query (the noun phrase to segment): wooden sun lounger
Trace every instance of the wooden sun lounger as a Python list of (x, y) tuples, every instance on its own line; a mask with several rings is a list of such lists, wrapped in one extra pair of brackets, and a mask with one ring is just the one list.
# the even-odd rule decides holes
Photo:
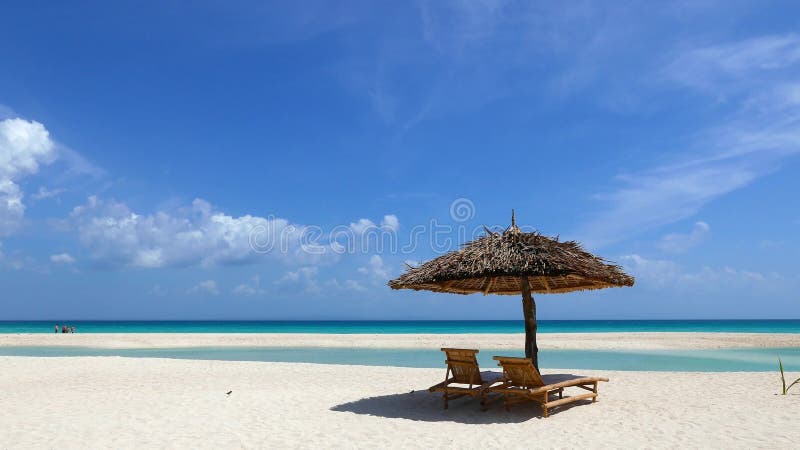
[[(493, 359), (497, 360), (503, 369), (503, 376), (501, 384), (490, 387), (484, 391), (482, 403), (484, 410), (486, 409), (486, 394), (494, 393), (502, 395), (507, 412), (511, 404), (527, 401), (536, 401), (541, 405), (545, 419), (549, 414), (549, 409), (577, 401), (591, 399), (593, 403), (597, 401), (598, 381), (609, 382), (608, 378), (600, 377), (559, 377), (554, 379), (548, 376), (542, 377), (529, 358), (521, 358), (494, 356)], [(563, 397), (563, 390), (568, 387), (575, 387), (591, 392), (567, 397)], [(558, 398), (551, 400), (550, 394), (558, 394)]]
[(448, 409), (448, 401), (463, 396), (480, 397), (482, 406), (485, 399), (484, 392), (488, 387), (500, 381), (497, 377), (488, 379), (482, 375), (475, 355), (480, 351), (472, 349), (441, 348), (446, 354), (447, 371), (444, 381), (429, 388), (429, 392), (439, 392), (443, 393), (444, 408)]

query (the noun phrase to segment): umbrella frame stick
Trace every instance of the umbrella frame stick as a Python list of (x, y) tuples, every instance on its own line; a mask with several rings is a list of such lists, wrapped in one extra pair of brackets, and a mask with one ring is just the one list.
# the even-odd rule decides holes
[(526, 335), (525, 339), (525, 355), (532, 360), (534, 366), (538, 369), (537, 321), (536, 316), (536, 305), (530, 289), (530, 285), (527, 277), (520, 277), (520, 284), (523, 301), (522, 301)]

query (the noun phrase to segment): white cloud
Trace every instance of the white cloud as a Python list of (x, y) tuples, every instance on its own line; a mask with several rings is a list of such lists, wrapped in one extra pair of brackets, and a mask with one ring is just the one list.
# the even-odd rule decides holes
[(40, 165), (51, 163), (55, 158), (55, 146), (44, 126), (38, 122), (15, 118), (0, 121), (0, 176), (9, 179), (13, 179), (20, 175), (31, 174), (38, 172)]
[(333, 233), (331, 247), (335, 253), (355, 253), (362, 254), (374, 252), (392, 252), (397, 250), (398, 244), (397, 230), (400, 226), (399, 220), (396, 215), (389, 214), (384, 216), (379, 226), (369, 219), (362, 218), (352, 223), (345, 229), (336, 228)]
[(219, 295), (219, 290), (216, 281), (212, 280), (204, 280), (199, 283), (191, 288), (186, 292), (191, 293), (196, 293), (214, 295)]
[(62, 253), (58, 254), (50, 255), (50, 261), (57, 264), (74, 264), (76, 261), (76, 259), (70, 255), (66, 253)]
[(326, 253), (309, 250), (300, 240), (303, 227), (294, 225), (282, 218), (267, 218), (249, 215), (234, 217), (214, 210), (208, 202), (200, 199), (194, 200), (191, 206), (172, 212), (160, 212), (145, 215), (136, 213), (123, 203), (102, 201), (91, 196), (86, 204), (75, 208), (71, 216), (82, 242), (89, 250), (94, 260), (110, 266), (124, 266), (148, 268), (200, 265), (206, 266), (230, 264), (252, 261), (261, 256), (271, 256), (290, 262), (315, 262), (330, 255)]
[(720, 286), (725, 286), (732, 282), (762, 282), (770, 278), (781, 278), (776, 274), (772, 274), (766, 275), (758, 272), (732, 268), (728, 266), (720, 268), (715, 268), (704, 266), (700, 271), (692, 273), (682, 273), (680, 279), (683, 282), (692, 282), (705, 285)]
[(621, 258), (622, 264), (629, 273), (636, 277), (637, 281), (646, 281), (653, 282), (658, 285), (663, 285), (670, 281), (679, 277), (681, 273), (680, 267), (677, 263), (667, 260), (661, 260), (647, 259), (637, 254), (623, 255)]
[(302, 267), (294, 271), (288, 271), (279, 279), (274, 283), (278, 285), (298, 285), (302, 287), (305, 292), (315, 294), (321, 291), (317, 277), (319, 269), (314, 266), (308, 266), (306, 267)]
[(335, 278), (325, 281), (325, 286), (334, 289), (338, 291), (348, 291), (363, 292), (367, 290), (360, 282), (351, 279), (347, 279), (341, 282)]
[(17, 230), (21, 225), (24, 214), (25, 208), (22, 201), (23, 195), (18, 185), (8, 179), (0, 179), (0, 236), (6, 236)]
[[(246, 215), (235, 217), (216, 210), (207, 201), (195, 199), (190, 206), (170, 211), (161, 211), (151, 214), (142, 214), (132, 211), (125, 203), (101, 200), (93, 196), (83, 205), (74, 208), (70, 218), (72, 228), (77, 229), (82, 244), (88, 248), (94, 260), (106, 266), (151, 268), (201, 265), (206, 266), (247, 263), (268, 257), (290, 264), (322, 264), (338, 260), (342, 251), (334, 251), (335, 243), (328, 242), (328, 237), (317, 227), (293, 224), (286, 219)], [(361, 219), (346, 229), (361, 230), (368, 234), (345, 237), (352, 238), (347, 247), (342, 244), (335, 248), (354, 251), (359, 250), (355, 243), (375, 245), (384, 233), (376, 234), (368, 230), (378, 230), (369, 219)], [(395, 216), (385, 216), (386, 226), (399, 226)]]
[(283, 277), (276, 282), (277, 284), (286, 283), (291, 283), (296, 282), (302, 280), (307, 280), (316, 277), (318, 271), (318, 267), (309, 266), (300, 268), (294, 271), (289, 271), (285, 273)]
[(352, 291), (361, 292), (366, 291), (366, 287), (358, 281), (350, 279), (341, 281), (336, 278), (332, 278), (322, 281), (318, 279), (319, 271), (318, 267), (310, 266), (306, 266), (294, 271), (288, 271), (279, 279), (274, 282), (277, 285), (288, 287), (295, 289), (299, 288), (306, 294), (314, 295), (322, 293), (324, 287), (326, 292), (345, 292)]
[(23, 177), (37, 173), (41, 165), (52, 163), (56, 159), (55, 144), (50, 138), (49, 133), (41, 123), (15, 118), (0, 121), (0, 236), (8, 235), (17, 230), (21, 225), (25, 211), (23, 200), (24, 195), (17, 183)]
[(235, 287), (232, 292), (238, 295), (250, 296), (255, 295), (259, 293), (254, 287), (248, 284), (240, 284)]
[(382, 258), (378, 255), (372, 255), (367, 266), (357, 268), (358, 272), (367, 276), (373, 280), (378, 282), (387, 281), (390, 276), (388, 267), (385, 266)]
[(350, 222), (349, 229), (357, 235), (361, 235), (366, 233), (371, 230), (375, 230), (378, 228), (374, 222), (370, 220), (365, 218), (361, 218), (357, 222), (351, 223)]
[(398, 217), (395, 215), (385, 215), (382, 221), (381, 226), (382, 228), (393, 231), (397, 231), (400, 225)]
[(687, 271), (676, 262), (667, 260), (648, 259), (637, 254), (623, 255), (621, 259), (624, 269), (636, 277), (637, 283), (653, 285), (660, 288), (687, 285), (694, 287), (716, 288), (728, 286), (737, 283), (759, 283), (771, 279), (783, 278), (778, 274), (772, 273), (767, 275), (753, 271), (732, 268), (728, 266), (717, 268), (705, 266), (695, 271)]
[(664, 236), (659, 243), (658, 247), (667, 252), (674, 253), (681, 253), (705, 241), (710, 233), (710, 228), (708, 224), (702, 221), (697, 221), (690, 233), (671, 233)]
[(234, 288), (232, 292), (235, 294), (245, 296), (252, 296), (265, 293), (265, 292), (260, 286), (260, 276), (254, 276), (251, 283), (244, 283), (239, 285)]
[(313, 266), (303, 267), (297, 270), (287, 272), (274, 284), (300, 287), (305, 293), (314, 294), (321, 293), (324, 286), (326, 292), (366, 292), (368, 286), (382, 284), (389, 278), (389, 268), (385, 265), (381, 255), (372, 255), (365, 266), (357, 268), (357, 272), (365, 277), (361, 280), (332, 278), (322, 281), (318, 279), (319, 269)]

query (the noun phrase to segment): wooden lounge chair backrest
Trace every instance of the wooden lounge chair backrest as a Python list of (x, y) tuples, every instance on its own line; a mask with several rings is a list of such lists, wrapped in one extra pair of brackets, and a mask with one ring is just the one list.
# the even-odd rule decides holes
[(476, 356), (479, 350), (475, 349), (466, 349), (442, 348), (441, 350), (445, 352), (447, 357), (446, 362), (448, 370), (448, 377), (452, 375), (452, 382), (473, 385), (479, 385), (483, 383), (481, 376), (479, 367)]
[(493, 359), (497, 360), (499, 364), (503, 369), (503, 380), (517, 386), (528, 388), (540, 387), (545, 385), (540, 374), (529, 358), (508, 357), (494, 356)]

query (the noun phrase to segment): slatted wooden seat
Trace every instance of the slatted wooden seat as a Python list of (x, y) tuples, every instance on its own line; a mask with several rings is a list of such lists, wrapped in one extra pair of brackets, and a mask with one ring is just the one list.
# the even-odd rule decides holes
[[(598, 383), (602, 381), (609, 382), (608, 378), (600, 377), (547, 377), (542, 377), (530, 358), (522, 358), (494, 356), (503, 370), (502, 382), (485, 390), (481, 404), (486, 409), (486, 395), (493, 393), (502, 395), (507, 412), (511, 404), (527, 401), (536, 401), (541, 405), (544, 417), (548, 417), (551, 408), (586, 399), (592, 399), (593, 403), (597, 401), (598, 389)], [(563, 392), (566, 387), (575, 387), (591, 392), (582, 394), (564, 397)], [(550, 400), (550, 394), (559, 394), (557, 399)]]
[(429, 392), (439, 392), (443, 393), (444, 408), (448, 409), (448, 401), (463, 396), (480, 397), (482, 406), (485, 398), (482, 393), (491, 385), (500, 381), (498, 376), (493, 376), (489, 373), (482, 374), (475, 356), (480, 350), (472, 349), (441, 348), (446, 354), (447, 369), (444, 381), (429, 388)]

